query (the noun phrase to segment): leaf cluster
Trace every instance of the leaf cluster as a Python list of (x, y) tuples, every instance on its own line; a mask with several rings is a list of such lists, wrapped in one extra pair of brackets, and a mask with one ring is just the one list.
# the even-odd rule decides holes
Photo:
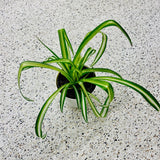
[[(92, 68), (100, 59), (104, 53), (107, 43), (108, 38), (106, 34), (101, 29), (111, 26), (115, 26), (120, 29), (125, 36), (126, 36), (132, 46), (131, 39), (127, 33), (120, 24), (113, 20), (107, 20), (99, 25), (94, 29), (88, 33), (86, 35), (79, 46), (76, 52), (74, 52), (70, 41), (65, 30), (66, 29), (62, 29), (58, 30), (59, 39), (61, 51), (61, 58), (55, 53), (45, 44), (38, 38), (41, 44), (49, 50), (53, 55), (46, 60), (42, 62), (32, 61), (25, 61), (20, 64), (18, 75), (18, 84), (20, 92), (25, 99), (29, 101), (33, 101), (30, 99), (23, 95), (21, 91), (20, 82), (21, 72), (24, 70), (29, 69), (34, 67), (38, 67), (50, 69), (58, 72), (62, 74), (68, 81), (68, 83), (64, 84), (53, 93), (46, 101), (43, 105), (39, 113), (36, 122), (35, 129), (37, 137), (45, 138), (46, 134), (42, 134), (42, 125), (44, 117), (50, 105), (57, 95), (57, 94), (61, 92), (60, 101), (60, 109), (62, 113), (68, 89), (72, 87), (74, 89), (78, 108), (80, 108), (85, 122), (88, 122), (86, 100), (87, 100), (92, 110), (96, 117), (106, 117), (110, 104), (114, 97), (114, 91), (112, 86), (110, 82), (115, 82), (127, 86), (140, 93), (146, 100), (149, 104), (150, 103), (158, 112), (160, 108), (160, 105), (154, 96), (148, 91), (143, 87), (133, 82), (124, 79), (116, 72), (110, 69), (106, 68)], [(93, 84), (99, 87), (106, 92), (107, 97), (103, 105), (98, 98), (91, 93), (87, 91), (84, 85), (85, 82)], [(102, 38), (100, 46), (97, 52), (94, 48), (89, 47), (82, 56), (82, 51), (89, 41), (97, 35), (97, 34), (101, 34)], [(114, 76), (101, 76), (86, 78), (86, 75), (91, 72), (104, 72), (112, 74)], [(86, 63), (94, 54), (94, 57), (92, 62), (90, 68), (84, 69)], [(101, 108), (102, 106), (100, 113), (97, 108), (93, 102), (93, 98), (100, 103)], [(58, 67), (54, 66), (54, 64), (58, 64)]]

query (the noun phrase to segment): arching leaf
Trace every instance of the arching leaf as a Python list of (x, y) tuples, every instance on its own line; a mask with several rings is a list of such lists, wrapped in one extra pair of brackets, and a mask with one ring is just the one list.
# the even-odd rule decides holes
[(158, 111), (160, 110), (160, 105), (156, 98), (146, 89), (140, 85), (130, 81), (126, 80), (113, 77), (102, 76), (96, 77), (92, 78), (92, 79), (97, 80), (104, 80), (111, 81), (122, 84), (129, 87), (133, 89), (142, 95), (150, 105)]
[(35, 130), (37, 136), (42, 138), (43, 140), (46, 136), (46, 134), (43, 135), (42, 130), (42, 125), (44, 117), (50, 105), (57, 95), (67, 84), (66, 84), (62, 86), (53, 93), (47, 100), (42, 107), (39, 113), (36, 121)]

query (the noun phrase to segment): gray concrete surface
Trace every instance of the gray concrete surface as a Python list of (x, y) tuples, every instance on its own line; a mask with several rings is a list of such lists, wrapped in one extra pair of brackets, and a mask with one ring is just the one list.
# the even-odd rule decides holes
[[(0, 0), (0, 47), (1, 51), (0, 56), (1, 91), (0, 123), (0, 159), (3, 160), (156, 160), (160, 159), (160, 113), (156, 112), (138, 93), (126, 87), (114, 84), (115, 97), (106, 118), (97, 119), (89, 108), (88, 113), (89, 122), (87, 125), (83, 120), (80, 110), (75, 107), (75, 101), (67, 99), (65, 105), (63, 115), (60, 111), (59, 106), (59, 95), (53, 102), (48, 111), (44, 120), (43, 131), (47, 131), (47, 137), (43, 140), (36, 137), (34, 130), (35, 121), (39, 111), (44, 102), (53, 92), (56, 88), (55, 82), (57, 73), (50, 70), (36, 68), (23, 72), (21, 81), (22, 85), (22, 89), (25, 94), (34, 99), (34, 102), (28, 102), (23, 99), (19, 92), (17, 82), (17, 76), (19, 65), (22, 61), (29, 60), (44, 61), (50, 54), (38, 41), (35, 36), (39, 37), (60, 56), (60, 51), (57, 29), (65, 28), (75, 51), (87, 32), (91, 30), (102, 22), (109, 19), (113, 19), (120, 23), (126, 30), (134, 43), (132, 48), (129, 43), (122, 33), (116, 27), (112, 27), (102, 30), (107, 33), (109, 38), (106, 52), (101, 60), (96, 66), (109, 68), (119, 72), (126, 79), (131, 80), (142, 85), (146, 88), (160, 101), (160, 14), (159, 10), (160, 6), (159, 0), (127, 0), (121, 1), (117, 0), (113, 1), (109, 0), (85, 0), (81, 1), (75, 0), (61, 0), (57, 1), (53, 0)], [(100, 39), (98, 36), (89, 44), (96, 47)], [(103, 98), (102, 94), (100, 90), (96, 90), (95, 94)]]

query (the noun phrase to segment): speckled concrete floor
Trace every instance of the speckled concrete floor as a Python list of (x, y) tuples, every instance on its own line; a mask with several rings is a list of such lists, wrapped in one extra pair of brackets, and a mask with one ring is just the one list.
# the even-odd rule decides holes
[[(125, 78), (131, 80), (140, 84), (147, 88), (160, 102), (160, 14), (159, 10), (160, 6), (159, 0), (126, 0), (122, 1), (116, 0), (114, 2), (110, 0), (86, 0), (82, 1), (74, 0), (61, 0), (57, 1), (53, 0), (0, 0), (0, 47), (1, 51), (0, 56), (0, 72), (1, 76), (0, 85), (2, 91), (0, 94), (1, 98), (0, 117), (0, 159), (3, 160), (103, 160), (156, 160), (160, 159), (160, 113), (156, 112), (138, 93), (120, 85), (114, 84), (115, 90), (115, 98), (112, 103), (107, 117), (103, 119), (96, 119), (91, 110), (88, 111), (89, 123), (84, 123), (80, 112), (75, 106), (75, 101), (67, 99), (63, 115), (60, 111), (59, 106), (59, 96), (54, 101), (47, 113), (44, 122), (43, 130), (48, 132), (46, 139), (42, 140), (36, 137), (34, 130), (35, 121), (40, 108), (51, 93), (56, 89), (55, 81), (57, 73), (51, 71), (46, 69), (33, 69), (26, 71), (22, 74), (22, 89), (24, 93), (35, 100), (34, 102), (27, 102), (20, 95), (17, 84), (17, 74), (20, 63), (25, 60), (34, 60), (41, 61), (51, 55), (37, 40), (35, 36), (39, 37), (57, 53), (60, 55), (60, 51), (57, 30), (61, 28), (65, 28), (72, 43), (75, 51), (85, 34), (102, 22), (108, 19), (113, 19), (119, 22), (127, 31), (131, 37), (133, 42), (133, 47), (130, 46), (127, 40), (121, 32), (115, 26), (103, 30), (108, 34), (109, 39), (106, 52), (102, 59), (96, 66), (111, 68), (118, 72)], [(99, 40), (98, 36), (97, 38), (89, 44), (96, 46)], [(101, 95), (98, 89), (95, 93)]]

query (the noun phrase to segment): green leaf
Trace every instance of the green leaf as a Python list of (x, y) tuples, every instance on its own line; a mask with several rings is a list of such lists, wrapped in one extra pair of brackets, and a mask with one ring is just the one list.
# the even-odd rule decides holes
[(84, 65), (91, 55), (92, 56), (96, 51), (97, 50), (90, 48), (92, 47), (88, 48), (86, 52), (82, 58), (79, 62), (80, 64), (76, 65), (79, 66), (80, 65), (80, 67), (78, 68), (82, 69)]
[(83, 79), (80, 81), (85, 82), (91, 83), (93, 84), (100, 87), (101, 88), (105, 91), (107, 92), (108, 96), (104, 104), (106, 107), (103, 107), (100, 113), (101, 117), (105, 117), (107, 113), (108, 109), (108, 108), (114, 97), (114, 93), (112, 85), (109, 83), (108, 82), (97, 79), (91, 78), (86, 78), (88, 79)]
[(50, 105), (57, 95), (67, 84), (66, 84), (62, 86), (53, 93), (47, 100), (42, 107), (37, 118), (35, 127), (35, 131), (37, 136), (42, 138), (43, 140), (46, 136), (46, 134), (43, 135), (42, 132), (42, 125), (44, 117)]
[[(65, 32), (64, 29), (60, 29), (59, 31), (58, 29), (59, 40), (60, 44), (61, 52), (63, 58), (70, 59), (71, 61), (71, 57), (68, 51), (66, 44), (64, 33)], [(64, 66), (65, 66), (68, 71), (69, 71), (69, 65), (65, 64)]]
[(58, 58), (56, 58), (53, 56), (50, 57), (46, 59), (48, 60), (44, 61), (45, 62), (57, 59)]
[[(67, 42), (69, 42), (69, 39), (68, 38), (66, 34), (65, 29), (62, 29), (58, 30), (58, 32), (60, 44), (62, 56), (64, 58), (70, 59), (71, 61), (71, 56), (69, 51), (68, 53), (67, 45), (68, 43), (66, 44), (66, 38), (68, 41)], [(69, 46), (72, 48), (70, 42), (69, 44), (70, 44)]]
[(44, 47), (48, 49), (53, 55), (54, 58), (60, 58), (56, 55), (58, 54), (56, 54), (45, 44), (37, 37), (36, 37)]
[[(104, 33), (100, 31), (98, 32), (102, 34), (102, 40), (101, 45), (98, 51), (94, 60), (91, 65), (92, 68), (99, 60), (103, 54), (106, 48), (107, 44), (107, 39), (108, 39), (106, 34), (104, 34)], [(91, 31), (87, 33), (85, 37), (86, 38), (91, 32)], [(90, 55), (91, 56), (94, 54)]]
[(47, 61), (43, 61), (43, 63), (48, 64), (52, 63), (56, 63), (67, 73), (68, 73), (70, 72), (66, 69), (65, 65), (66, 63), (69, 64), (74, 68), (75, 68), (75, 66), (71, 60), (64, 58), (54, 58), (50, 57), (50, 59), (49, 57)]
[(81, 87), (84, 93), (87, 98), (88, 101), (90, 105), (92, 110), (96, 117), (100, 117), (100, 114), (97, 110), (91, 99), (88, 94), (83, 84), (84, 83), (79, 81), (78, 83)]
[[(64, 66), (66, 63), (71, 64), (73, 67), (74, 69), (75, 67), (73, 63), (73, 62), (68, 59), (62, 58), (56, 58), (56, 59), (53, 57), (49, 57), (48, 60), (42, 62), (38, 62), (41, 63), (46, 64), (57, 63), (64, 71), (64, 72), (68, 73), (68, 72)], [(24, 70), (26, 70), (34, 67), (32, 66), (24, 68)]]
[(46, 64), (55, 63), (59, 63), (64, 64), (68, 63), (72, 65), (74, 67), (75, 67), (72, 61), (68, 59), (64, 58), (60, 58), (56, 59), (52, 59), (45, 61), (43, 61), (44, 64), (48, 63)]
[(81, 72), (80, 70), (76, 68), (72, 68), (70, 72), (70, 73), (72, 76), (74, 81), (76, 81), (80, 78)]
[(18, 86), (21, 94), (24, 98), (25, 99), (28, 101), (34, 101), (24, 96), (21, 91), (20, 82), (21, 73), (24, 69), (25, 71), (25, 68), (30, 69), (28, 68), (37, 67), (46, 68), (54, 70), (59, 72), (63, 75), (70, 81), (72, 81), (72, 80), (69, 75), (62, 70), (58, 68), (48, 64), (40, 63), (42, 62), (28, 61), (24, 61), (26, 62), (22, 62), (20, 65), (18, 73)]
[[(43, 46), (47, 48), (53, 55), (53, 56), (48, 58), (48, 60), (52, 58), (52, 61), (54, 59), (58, 59), (60, 58), (56, 55), (58, 54), (56, 54), (45, 44), (37, 37), (37, 38)], [(65, 71), (67, 72), (66, 66), (60, 63), (61, 64), (58, 63), (61, 68)]]
[(87, 113), (87, 109), (86, 102), (85, 95), (82, 89), (81, 90), (81, 94), (80, 98), (81, 102), (81, 107), (82, 115), (86, 123), (87, 121), (88, 123)]
[(69, 86), (73, 83), (68, 83), (64, 88), (62, 91), (60, 99), (60, 108), (61, 112), (63, 112), (63, 108), (66, 96)]
[[(106, 117), (108, 112), (111, 101), (108, 106), (108, 104), (107, 104), (109, 100), (109, 96), (108, 96), (105, 101), (103, 105), (99, 105), (103, 108), (102, 109), (100, 113), (101, 117)], [(111, 90), (113, 93), (114, 95), (113, 86)]]
[(77, 105), (80, 110), (81, 107), (81, 102), (80, 95), (75, 85), (73, 85), (73, 86), (75, 93), (76, 97)]
[(118, 73), (110, 69), (104, 68), (88, 68), (90, 69), (86, 69), (82, 70), (82, 76), (86, 74), (86, 73), (93, 72), (105, 72), (113, 74), (119, 77), (120, 78), (122, 78)]
[[(100, 113), (101, 117), (106, 117), (108, 112), (109, 106), (109, 104), (107, 107), (106, 103), (108, 102), (109, 96), (107, 98), (104, 103), (105, 104), (102, 104), (98, 97), (97, 97), (91, 93), (88, 92), (89, 96), (90, 96), (96, 100), (100, 105), (98, 106), (102, 107), (102, 109)], [(113, 88), (112, 87), (112, 89), (113, 89)]]
[[(74, 56), (74, 52), (70, 41), (64, 28), (64, 37), (67, 43), (66, 45), (68, 49), (68, 52), (70, 52), (70, 49), (71, 51)], [(71, 57), (71, 56), (70, 55), (70, 57)]]
[(73, 62), (76, 66), (76, 62), (77, 63), (82, 50), (83, 50), (83, 49), (92, 38), (99, 32), (104, 28), (110, 26), (115, 26), (117, 27), (122, 31), (129, 41), (132, 46), (131, 38), (130, 40), (130, 38), (126, 31), (124, 30), (120, 24), (113, 20), (108, 20), (102, 23), (89, 33), (84, 39), (81, 43), (78, 49), (74, 58)]
[[(100, 105), (101, 103), (102, 104), (98, 97), (97, 97), (91, 93), (87, 92), (89, 96), (96, 100)], [(103, 105), (101, 105), (101, 106), (102, 106)]]
[[(70, 51), (71, 49), (73, 56), (74, 54), (73, 49), (68, 37), (66, 33), (65, 29), (62, 29), (58, 30), (58, 32), (60, 44), (62, 56), (64, 58), (71, 60), (71, 56)], [(65, 65), (65, 66), (69, 72), (70, 69), (70, 66), (66, 64)]]
[(91, 65), (92, 68), (99, 60), (102, 56), (106, 48), (107, 44), (107, 35), (102, 32), (100, 32), (102, 35), (102, 42), (97, 54), (96, 55), (95, 59), (94, 60)]
[(113, 77), (102, 76), (100, 77), (95, 77), (91, 79), (98, 80), (104, 80), (111, 81), (122, 84), (129, 87), (133, 89), (142, 95), (149, 104), (158, 111), (160, 110), (160, 105), (158, 101), (156, 99), (150, 92), (140, 85), (130, 81), (126, 80)]

